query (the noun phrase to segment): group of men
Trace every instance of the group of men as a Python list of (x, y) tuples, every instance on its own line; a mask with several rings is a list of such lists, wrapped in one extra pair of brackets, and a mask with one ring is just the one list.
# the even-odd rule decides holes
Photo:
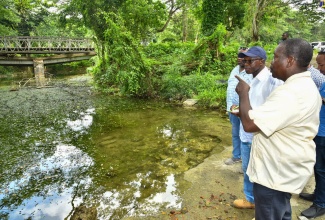
[[(325, 214), (325, 75), (325, 52), (319, 52), (316, 60), (318, 68), (313, 68), (310, 64), (313, 54), (313, 49), (307, 41), (295, 38), (291, 39), (283, 38), (274, 52), (274, 57), (269, 70), (266, 66), (267, 55), (263, 48), (255, 46), (248, 49), (239, 51), (237, 60), (238, 64), (231, 73), (228, 81), (227, 96), (227, 109), (232, 127), (232, 138), (233, 148), (232, 157), (226, 160), (225, 164), (230, 165), (242, 161), (242, 170), (244, 174), (244, 199), (236, 199), (233, 203), (233, 207), (255, 209), (255, 220), (291, 220), (291, 209), (290, 200), (292, 193), (297, 194), (302, 198), (313, 202), (310, 208), (302, 211), (301, 215), (310, 219)], [(301, 193), (314, 171), (315, 177), (315, 190), (313, 194)]]

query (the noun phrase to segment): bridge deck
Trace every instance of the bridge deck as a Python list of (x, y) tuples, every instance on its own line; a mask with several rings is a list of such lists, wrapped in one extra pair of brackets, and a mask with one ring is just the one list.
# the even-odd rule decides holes
[(27, 48), (11, 48), (13, 47), (1, 48), (0, 46), (0, 54), (49, 54), (47, 53), (53, 54), (72, 53), (88, 52), (96, 50), (93, 48), (69, 48), (65, 47), (57, 48), (46, 48), (32, 47), (25, 49)]
[(17, 37), (9, 36), (0, 36), (0, 54), (49, 54), (47, 53), (54, 54), (72, 53), (89, 52), (95, 50), (93, 41), (88, 38), (75, 38), (53, 37), (41, 37), (21, 36)]
[(43, 60), (44, 65), (55, 64), (70, 62), (85, 60), (87, 60), (96, 55), (97, 55), (96, 52), (92, 51), (93, 52), (72, 53), (68, 53), (43, 57), (31, 57), (5, 56), (1, 56), (0, 54), (0, 65), (5, 66), (33, 66), (35, 60)]

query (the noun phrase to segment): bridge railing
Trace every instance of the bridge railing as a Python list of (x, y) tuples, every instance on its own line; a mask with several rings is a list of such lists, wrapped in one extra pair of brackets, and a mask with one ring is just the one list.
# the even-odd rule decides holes
[(0, 53), (4, 54), (17, 53), (74, 53), (81, 52), (79, 53), (85, 52), (94, 51), (94, 44), (92, 40), (88, 38), (76, 38), (54, 37), (43, 37), (21, 36), (0, 36)]

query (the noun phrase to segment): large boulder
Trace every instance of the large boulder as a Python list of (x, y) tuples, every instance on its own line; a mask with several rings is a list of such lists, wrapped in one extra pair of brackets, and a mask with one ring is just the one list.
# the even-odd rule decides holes
[(183, 102), (183, 106), (186, 107), (193, 107), (196, 103), (197, 105), (198, 100), (196, 99), (187, 99), (187, 100)]

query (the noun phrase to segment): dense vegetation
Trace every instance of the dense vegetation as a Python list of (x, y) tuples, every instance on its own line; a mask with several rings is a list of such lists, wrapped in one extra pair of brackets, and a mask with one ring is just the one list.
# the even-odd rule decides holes
[(300, 37), (310, 41), (322, 41), (325, 30), (323, 21), (325, 9), (320, 8), (318, 0), (309, 1), (293, 0), (250, 0), (246, 1), (234, 0), (115, 0), (108, 1), (102, 0), (91, 1), (77, 0), (55, 0), (51, 1), (41, 0), (0, 0), (0, 35), (92, 37), (96, 45), (98, 56), (91, 61), (95, 64), (89, 70), (94, 76), (97, 90), (108, 93), (148, 98), (160, 98), (172, 100), (183, 100), (187, 98), (198, 98), (200, 104), (204, 106), (223, 108), (225, 104), (225, 82), (231, 70), (236, 64), (236, 54), (240, 46), (260, 45), (266, 49), (270, 62), (274, 50), (283, 32), (289, 30), (291, 37)]

